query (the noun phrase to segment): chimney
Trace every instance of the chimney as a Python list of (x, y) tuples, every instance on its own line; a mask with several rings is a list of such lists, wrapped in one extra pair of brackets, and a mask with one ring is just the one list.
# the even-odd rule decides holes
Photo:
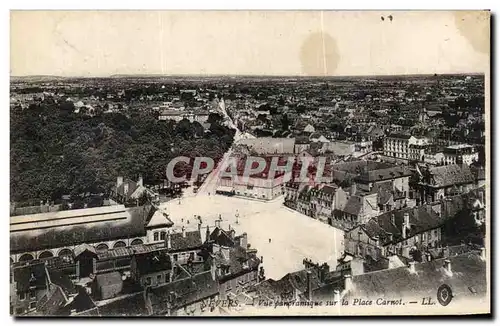
[(129, 190), (129, 185), (128, 183), (124, 183), (124, 194), (127, 195)]
[(443, 266), (447, 272), (451, 274), (452, 273), (451, 266), (451, 261), (448, 259), (447, 258), (444, 262), (444, 266)]
[(124, 177), (120, 176), (118, 177), (117, 178), (117, 182), (116, 187), (119, 187), (122, 183), (123, 185), (123, 178)]
[(220, 221), (218, 218), (215, 222), (215, 226), (216, 228), (220, 228)]
[(407, 230), (409, 227), (409, 214), (410, 213), (406, 212), (404, 214), (404, 219), (402, 227), (402, 238), (405, 239), (406, 239), (407, 235)]
[(141, 176), (139, 176), (139, 178), (137, 182), (137, 186), (140, 187), (144, 186), (143, 185), (143, 177)]
[(212, 279), (213, 280), (215, 281), (216, 279), (216, 268), (215, 259), (213, 256), (210, 263), (210, 268)]
[(357, 188), (356, 183), (353, 183), (351, 187), (350, 195), (352, 196), (355, 195)]
[(240, 246), (244, 248), (245, 249), (247, 249), (248, 240), (246, 231), (245, 233), (243, 233), (240, 237)]
[(410, 263), (409, 261), (409, 265), (408, 267), (411, 274), (416, 273), (415, 265), (416, 263), (415, 261), (411, 261)]
[(207, 224), (206, 231), (206, 236), (205, 240), (206, 242), (210, 240), (210, 230), (208, 225)]
[(171, 236), (170, 231), (167, 231), (167, 249), (171, 249), (172, 248), (171, 241)]
[(307, 300), (311, 301), (312, 299), (312, 273), (309, 269), (307, 272)]
[(175, 262), (171, 261), (171, 270), (169, 276), (169, 281), (172, 282), (174, 278), (176, 269)]
[(185, 238), (186, 236), (186, 231), (184, 226), (182, 226), (182, 237)]
[(391, 224), (395, 226), (395, 215), (393, 214), (391, 214)]
[(199, 231), (201, 236), (202, 223), (200, 221), (198, 224), (198, 233)]
[(340, 302), (340, 291), (337, 289), (335, 289), (334, 292), (334, 302), (336, 303)]
[(345, 291), (349, 291), (353, 289), (352, 279), (351, 275), (344, 275), (344, 287)]
[(481, 249), (481, 254), (480, 256), (481, 260), (486, 261), (486, 249), (487, 248), (483, 247)]

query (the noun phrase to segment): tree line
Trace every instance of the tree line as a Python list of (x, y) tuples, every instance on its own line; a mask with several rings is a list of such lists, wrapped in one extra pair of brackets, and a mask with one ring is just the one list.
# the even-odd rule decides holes
[(11, 108), (10, 117), (11, 134), (10, 147), (10, 167), (11, 171), (10, 194), (11, 201), (21, 202), (25, 201), (44, 200), (59, 201), (63, 195), (79, 196), (83, 194), (109, 193), (110, 189), (115, 185), (117, 176), (129, 177), (135, 181), (141, 175), (146, 185), (160, 184), (165, 178), (166, 167), (169, 161), (177, 156), (208, 156), (219, 160), (232, 143), (234, 130), (220, 124), (219, 119), (212, 119), (208, 131), (200, 123), (183, 120), (177, 123), (173, 121), (159, 121), (155, 113), (144, 111), (102, 114), (93, 117), (74, 113), (74, 106), (69, 102), (57, 103), (50, 101), (30, 105), (26, 110), (19, 107)]

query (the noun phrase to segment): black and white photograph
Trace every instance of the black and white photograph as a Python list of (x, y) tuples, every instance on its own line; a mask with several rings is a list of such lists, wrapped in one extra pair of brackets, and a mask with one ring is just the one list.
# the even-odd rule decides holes
[(10, 15), (10, 314), (15, 317), (168, 317), (468, 315), (491, 314), (490, 135), (490, 11), (319, 11), (186, 11), (11, 10)]

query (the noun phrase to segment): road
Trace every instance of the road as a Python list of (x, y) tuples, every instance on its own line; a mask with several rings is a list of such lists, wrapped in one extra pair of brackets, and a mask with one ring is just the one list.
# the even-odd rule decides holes
[[(215, 194), (220, 176), (222, 172), (227, 168), (230, 158), (233, 152), (232, 146), (223, 156), (223, 157), (214, 169), (208, 176), (204, 182), (199, 188), (195, 196)], [(238, 128), (228, 114), (226, 109), (224, 100), (222, 99), (219, 103), (219, 112), (222, 116), (224, 120), (223, 122), (226, 126), (235, 130), (233, 144), (237, 144), (240, 139), (244, 137), (242, 132)]]

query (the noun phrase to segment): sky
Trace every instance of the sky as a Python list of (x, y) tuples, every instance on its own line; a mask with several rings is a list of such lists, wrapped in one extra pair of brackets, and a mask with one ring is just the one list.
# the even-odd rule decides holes
[(215, 75), (258, 75), (325, 76), (457, 73), (484, 73), (489, 70), (489, 12), (411, 11), (382, 12), (368, 11), (124, 11), (11, 11), (11, 76), (40, 75), (75, 76), (107, 76), (116, 74)]

